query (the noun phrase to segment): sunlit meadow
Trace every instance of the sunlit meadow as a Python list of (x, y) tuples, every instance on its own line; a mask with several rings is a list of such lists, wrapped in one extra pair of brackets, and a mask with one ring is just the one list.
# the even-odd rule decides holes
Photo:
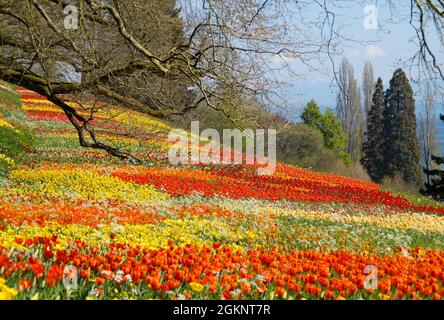
[[(279, 163), (273, 176), (257, 176), (252, 166), (170, 166), (164, 156), (170, 146), (167, 135), (170, 125), (135, 112), (104, 105), (94, 121), (101, 130), (101, 138), (124, 147), (132, 147), (138, 156), (147, 160), (145, 165), (139, 166), (117, 160), (104, 153), (80, 147), (76, 136), (62, 110), (35, 93), (3, 85), (0, 97), (0, 299), (399, 299), (443, 299), (444, 292), (444, 208), (431, 201), (399, 195), (383, 190), (380, 185), (335, 175), (318, 173)], [(377, 267), (377, 286), (367, 287), (365, 268), (370, 265)], [(136, 132), (137, 139), (119, 133)]]

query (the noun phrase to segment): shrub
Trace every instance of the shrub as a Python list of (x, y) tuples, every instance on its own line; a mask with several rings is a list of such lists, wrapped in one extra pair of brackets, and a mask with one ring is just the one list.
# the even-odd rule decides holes
[(308, 168), (312, 168), (315, 164), (319, 155), (326, 152), (321, 134), (316, 130), (304, 125), (295, 125), (291, 130), (278, 133), (277, 138), (277, 159), (278, 161), (303, 167)]
[(418, 188), (418, 186), (414, 183), (409, 184), (405, 182), (401, 174), (397, 174), (392, 177), (387, 177), (383, 178), (382, 183), (383, 186), (387, 189), (393, 192), (400, 193), (407, 193), (413, 195), (419, 196), (420, 194)]

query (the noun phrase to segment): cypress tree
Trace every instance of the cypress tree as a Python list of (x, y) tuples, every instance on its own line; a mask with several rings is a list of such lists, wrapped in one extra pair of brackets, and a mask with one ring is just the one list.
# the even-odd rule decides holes
[(376, 83), (371, 105), (367, 115), (367, 129), (366, 140), (363, 145), (363, 157), (361, 161), (362, 164), (373, 181), (380, 182), (384, 174), (383, 167), (384, 158), (383, 157), (382, 147), (384, 139), (383, 121), (384, 101), (384, 91), (382, 79), (378, 78)]
[(417, 127), (415, 111), (415, 103), (412, 89), (406, 75), (402, 69), (398, 69), (394, 73), (390, 82), (390, 86), (387, 90), (385, 96), (385, 106), (383, 114), (383, 122), (384, 140), (382, 148), (384, 161), (382, 167), (384, 170), (384, 176), (394, 177), (399, 175), (406, 183), (411, 184), (419, 185), (421, 176), (421, 171), (419, 163), (420, 155), (419, 143), (416, 131)]

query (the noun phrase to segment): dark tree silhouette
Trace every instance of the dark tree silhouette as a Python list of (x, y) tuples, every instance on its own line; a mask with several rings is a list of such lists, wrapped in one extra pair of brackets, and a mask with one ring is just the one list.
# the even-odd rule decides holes
[[(435, 199), (440, 201), (444, 201), (444, 170), (440, 169), (436, 169), (432, 170), (424, 169), (424, 173), (431, 179), (426, 179), (431, 183), (427, 182), (421, 192), (425, 195), (431, 196)], [(444, 164), (444, 157), (432, 156), (432, 161), (440, 166)], [(444, 115), (441, 115), (440, 118), (444, 122)]]
[(385, 95), (384, 122), (384, 141), (382, 149), (384, 161), (383, 164), (384, 176), (391, 177), (400, 176), (405, 183), (419, 185), (421, 177), (421, 171), (419, 163), (420, 157), (420, 152), (419, 143), (416, 130), (417, 126), (415, 111), (415, 102), (413, 96), (413, 92), (405, 73), (401, 68), (395, 71)]
[(384, 139), (383, 119), (384, 105), (384, 91), (382, 79), (378, 77), (375, 88), (370, 109), (367, 115), (367, 129), (366, 140), (363, 145), (363, 157), (361, 161), (362, 164), (373, 181), (380, 182), (384, 174), (383, 165), (384, 160), (382, 151), (382, 147)]

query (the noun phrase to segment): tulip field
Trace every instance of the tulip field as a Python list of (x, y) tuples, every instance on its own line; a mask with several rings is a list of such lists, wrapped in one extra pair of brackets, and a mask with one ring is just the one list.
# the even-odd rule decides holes
[[(138, 157), (147, 160), (141, 165), (121, 161), (101, 151), (81, 147), (76, 133), (61, 109), (36, 93), (3, 84), (0, 88), (0, 299), (304, 299), (436, 299), (444, 299), (444, 206), (424, 198), (392, 193), (376, 184), (336, 175), (321, 173), (281, 164), (272, 176), (258, 176), (251, 166), (170, 165), (164, 156), (171, 144), (166, 137), (171, 125), (139, 113), (95, 101), (72, 106), (85, 113), (94, 106), (98, 111), (93, 121), (100, 130), (100, 138), (119, 147), (131, 148)], [(367, 283), (370, 276), (376, 277), (376, 285), (368, 288)], [(370, 274), (364, 270), (373, 265), (376, 271)]]

